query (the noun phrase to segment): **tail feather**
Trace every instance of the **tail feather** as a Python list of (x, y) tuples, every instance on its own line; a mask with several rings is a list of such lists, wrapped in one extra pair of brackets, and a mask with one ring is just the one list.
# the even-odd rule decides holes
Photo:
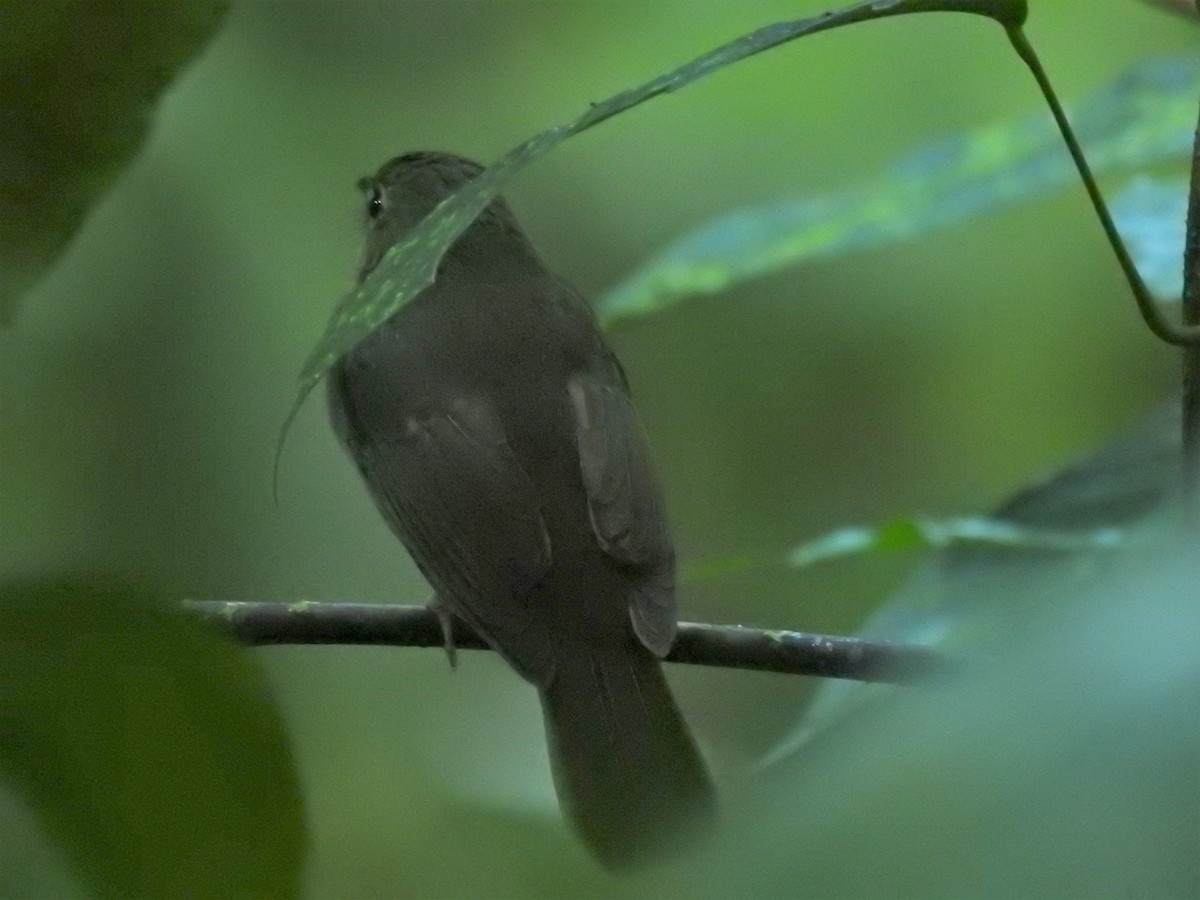
[(709, 827), (716, 811), (714, 792), (704, 762), (673, 700), (657, 659), (644, 649), (632, 645), (607, 654), (584, 649), (558, 658), (552, 683), (541, 692), (552, 766), (561, 806), (587, 844), (605, 865), (617, 869), (682, 852)]

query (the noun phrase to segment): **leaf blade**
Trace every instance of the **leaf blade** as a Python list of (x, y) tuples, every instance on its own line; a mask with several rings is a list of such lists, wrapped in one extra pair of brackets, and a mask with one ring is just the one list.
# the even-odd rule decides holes
[(24, 796), (95, 896), (297, 896), (306, 840), (301, 799), (282, 725), (268, 700), (260, 676), (244, 652), (206, 632), (144, 592), (120, 585), (83, 581), (10, 583), (0, 593), (0, 772)]
[(298, 391), (281, 430), (279, 445), (281, 449), (289, 426), (304, 401), (336, 360), (386, 321), (433, 280), (440, 257), (513, 176), (565, 140), (657, 96), (675, 91), (728, 65), (802, 37), (838, 27), (905, 14), (955, 11), (985, 16), (1012, 30), (1025, 22), (1026, 0), (866, 0), (836, 11), (765, 26), (740, 37), (643, 84), (593, 104), (576, 118), (548, 129), (523, 142), (433, 210), (407, 237), (389, 250), (374, 271), (338, 303), (322, 335), (301, 369)]
[[(607, 326), (663, 311), (695, 295), (710, 294), (786, 266), (906, 239), (1072, 184), (1077, 176), (1052, 120), (1042, 112), (1010, 122), (996, 123), (920, 147), (899, 158), (872, 182), (840, 192), (751, 208), (721, 216), (667, 245), (601, 298), (598, 311)], [(1108, 173), (1129, 172), (1163, 160), (1187, 159), (1194, 126), (1194, 97), (1200, 89), (1200, 61), (1184, 56), (1139, 64), (1089, 97), (1072, 118), (1094, 170)]]

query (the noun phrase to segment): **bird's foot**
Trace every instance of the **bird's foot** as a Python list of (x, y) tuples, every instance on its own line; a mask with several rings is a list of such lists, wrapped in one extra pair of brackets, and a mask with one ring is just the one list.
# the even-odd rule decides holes
[(453, 633), (453, 617), (451, 613), (439, 600), (436, 595), (429, 602), (427, 606), (438, 618), (443, 637), (443, 644), (451, 669), (455, 669), (457, 665), (457, 653)]

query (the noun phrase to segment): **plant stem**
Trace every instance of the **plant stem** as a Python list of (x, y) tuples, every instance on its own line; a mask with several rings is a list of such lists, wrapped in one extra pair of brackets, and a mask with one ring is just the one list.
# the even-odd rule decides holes
[[(1191, 344), (1183, 350), (1183, 405), (1182, 409), (1185, 493), (1186, 506), (1193, 526), (1200, 521), (1200, 347)], [(1193, 155), (1184, 249), (1182, 306), (1184, 325), (1194, 326), (1200, 323), (1200, 123), (1193, 144)]]

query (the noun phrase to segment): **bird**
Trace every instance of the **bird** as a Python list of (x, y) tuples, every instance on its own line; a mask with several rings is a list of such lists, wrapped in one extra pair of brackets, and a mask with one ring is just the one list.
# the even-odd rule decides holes
[[(605, 339), (589, 302), (544, 263), (504, 198), (496, 197), (447, 249), (432, 282), (333, 365), (327, 379), (327, 404), (333, 429), (359, 471), (378, 509), (434, 591), (433, 608), (468, 625), (539, 692), (556, 794), (565, 817), (601, 864), (616, 871), (676, 857), (695, 847), (715, 822), (716, 794), (707, 766), (665, 680), (661, 664), (677, 633), (674, 545), (658, 480), (625, 373)], [(358, 184), (363, 193), (365, 238), (357, 279), (360, 285), (394, 246), (443, 200), (483, 171), (479, 163), (446, 152), (420, 151), (396, 156)]]

